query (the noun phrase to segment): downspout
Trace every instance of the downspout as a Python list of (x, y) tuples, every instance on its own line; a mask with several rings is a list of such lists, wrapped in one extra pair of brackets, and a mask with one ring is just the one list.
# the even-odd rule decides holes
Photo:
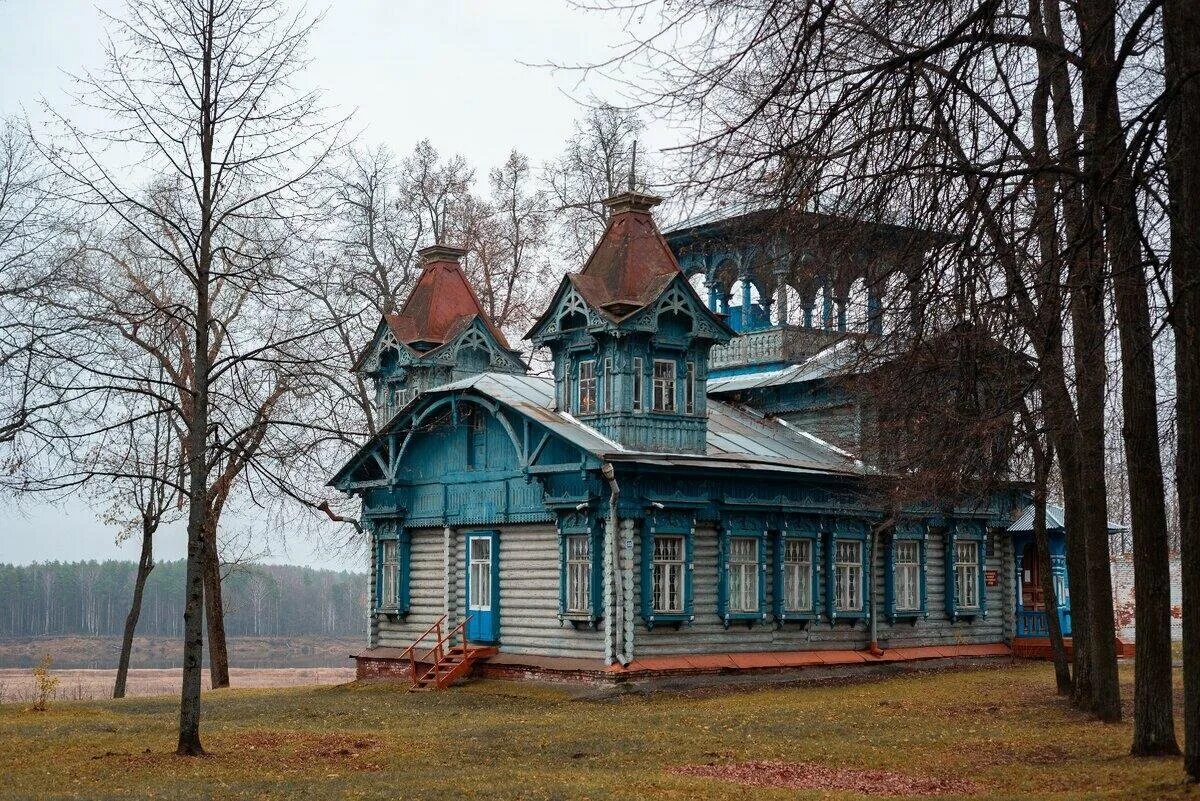
[(624, 667), (628, 665), (629, 661), (623, 650), (625, 624), (624, 617), (624, 598), (623, 573), (620, 567), (620, 559), (621, 545), (619, 541), (620, 531), (618, 516), (618, 505), (620, 490), (615, 477), (615, 470), (611, 462), (605, 462), (601, 468), (601, 473), (610, 490), (609, 507), (605, 528), (605, 537), (608, 550), (605, 570), (611, 574), (606, 577), (606, 585), (613, 588), (612, 601), (608, 610), (609, 622), (607, 634), (608, 641), (607, 645), (612, 651), (613, 659)]

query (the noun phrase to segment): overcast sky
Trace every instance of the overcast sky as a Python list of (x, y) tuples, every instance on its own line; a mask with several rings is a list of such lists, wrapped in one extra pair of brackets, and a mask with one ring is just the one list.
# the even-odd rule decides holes
[[(420, 139), (429, 138), (442, 154), (461, 153), (482, 172), (501, 163), (515, 146), (540, 164), (558, 153), (581, 109), (578, 103), (600, 87), (580, 83), (580, 75), (522, 65), (528, 63), (582, 63), (601, 58), (622, 38), (620, 18), (574, 8), (565, 0), (494, 0), (418, 2), (395, 0), (330, 0), (310, 49), (309, 81), (325, 90), (328, 104), (354, 114), (353, 128), (365, 143), (384, 143), (402, 156)], [(101, 66), (103, 27), (99, 7), (119, 13), (120, 2), (80, 0), (0, 0), (0, 115), (37, 115), (41, 99), (80, 118), (65, 94), (69, 73)], [(0, 562), (120, 558), (137, 559), (136, 544), (114, 545), (115, 530), (101, 524), (80, 499), (54, 506), (26, 501), (18, 508), (0, 499)], [(311, 544), (283, 536), (274, 538), (265, 560), (335, 567), (359, 567), (356, 557), (318, 552)], [(158, 537), (156, 558), (182, 558), (186, 540), (178, 526)], [(661, 146), (651, 129), (648, 144)]]

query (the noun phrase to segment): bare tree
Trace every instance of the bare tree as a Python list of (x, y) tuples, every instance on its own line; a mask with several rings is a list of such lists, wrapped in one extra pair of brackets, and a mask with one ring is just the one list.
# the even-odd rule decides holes
[[(105, 18), (109, 29), (105, 69), (80, 76), (77, 102), (100, 109), (119, 121), (113, 129), (88, 134), (57, 114), (59, 138), (42, 149), (75, 188), (78, 200), (118, 219), (159, 266), (161, 283), (130, 294), (146, 305), (179, 321), (183, 347), (160, 360), (169, 384), (159, 395), (183, 420), (188, 526), (184, 666), (178, 749), (180, 755), (200, 755), (201, 614), (206, 568), (215, 561), (213, 503), (232, 482), (231, 477), (257, 456), (272, 412), (290, 386), (289, 377), (264, 365), (287, 363), (289, 345), (308, 334), (285, 324), (285, 316), (261, 317), (279, 298), (268, 290), (279, 268), (278, 223), (302, 213), (302, 188), (328, 154), (338, 126), (325, 119), (317, 92), (300, 92), (292, 88), (304, 63), (303, 50), (313, 24), (302, 12), (293, 15), (275, 0), (131, 0), (122, 14)], [(77, 359), (105, 387), (125, 387), (128, 375), (90, 368), (94, 361)], [(135, 176), (158, 170), (165, 184), (148, 193), (137, 186)], [(135, 342), (139, 327), (134, 323), (122, 333)]]
[(607, 225), (607, 213), (601, 201), (622, 191), (629, 185), (631, 173), (638, 189), (644, 189), (649, 171), (644, 165), (634, 165), (634, 143), (643, 126), (635, 114), (615, 106), (604, 104), (589, 109), (575, 124), (575, 129), (559, 158), (547, 165), (545, 178), (550, 201), (556, 212), (555, 218), (563, 257), (570, 263), (582, 265)]

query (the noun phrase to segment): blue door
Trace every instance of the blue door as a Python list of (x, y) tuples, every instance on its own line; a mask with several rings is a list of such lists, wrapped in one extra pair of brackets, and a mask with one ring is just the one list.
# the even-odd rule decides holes
[(469, 617), (467, 625), (467, 640), (474, 642), (496, 644), (499, 640), (499, 554), (497, 532), (478, 532), (468, 534), (466, 545), (467, 572), (466, 577), (467, 613)]

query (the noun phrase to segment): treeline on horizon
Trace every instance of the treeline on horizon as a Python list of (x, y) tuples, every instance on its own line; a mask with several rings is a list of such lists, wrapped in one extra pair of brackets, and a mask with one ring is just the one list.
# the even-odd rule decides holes
[[(110, 560), (101, 562), (93, 561), (35, 563), (28, 565), (0, 564), (0, 638), (43, 636), (121, 636), (132, 597), (137, 566), (135, 562)], [(229, 636), (360, 636), (365, 631), (368, 589), (364, 574), (287, 565), (240, 565), (230, 569), (222, 584), (226, 626)], [(185, 559), (158, 563), (148, 578), (136, 635), (181, 637), (183, 624)]]

